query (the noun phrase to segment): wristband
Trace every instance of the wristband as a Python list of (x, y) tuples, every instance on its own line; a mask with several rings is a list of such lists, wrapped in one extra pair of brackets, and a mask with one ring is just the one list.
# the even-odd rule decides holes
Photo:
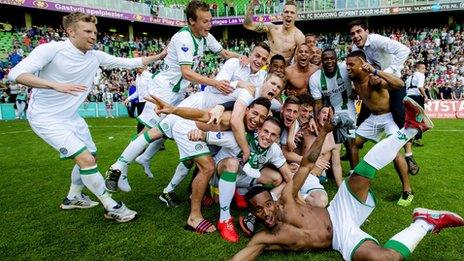
[(377, 76), (378, 74), (378, 70), (376, 69), (374, 69), (374, 75)]

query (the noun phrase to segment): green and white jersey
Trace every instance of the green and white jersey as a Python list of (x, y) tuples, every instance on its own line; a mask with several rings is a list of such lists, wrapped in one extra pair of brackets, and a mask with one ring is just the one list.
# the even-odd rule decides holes
[(332, 78), (328, 78), (325, 74), (321, 68), (313, 74), (310, 78), (309, 82), (310, 92), (315, 101), (321, 99), (327, 103), (333, 106), (336, 112), (343, 111), (349, 112), (350, 116), (354, 118), (355, 107), (354, 106), (354, 101), (350, 99), (353, 89), (351, 81), (349, 78), (345, 63), (338, 63), (337, 70), (335, 74)]
[(156, 93), (156, 89), (160, 88), (165, 90), (167, 89), (175, 93), (178, 93), (187, 88), (190, 82), (182, 78), (181, 65), (190, 65), (194, 71), (197, 69), (199, 62), (205, 51), (211, 51), (218, 54), (222, 49), (222, 47), (218, 41), (210, 34), (206, 37), (202, 37), (198, 38), (194, 36), (189, 27), (184, 27), (172, 37), (168, 46), (167, 55), (158, 73), (153, 76), (150, 86), (152, 88), (156, 88), (150, 92)]
[[(257, 133), (247, 133), (246, 137), (251, 151), (248, 162), (253, 169), (262, 169), (266, 163), (270, 163), (279, 168), (283, 166), (286, 162), (286, 160), (279, 145), (273, 143), (269, 148), (265, 149), (260, 148), (258, 144)], [(206, 141), (207, 144), (215, 145), (222, 147), (214, 157), (215, 162), (217, 163), (228, 157), (241, 157), (241, 150), (235, 139), (232, 131), (228, 131), (224, 132), (207, 132)]]

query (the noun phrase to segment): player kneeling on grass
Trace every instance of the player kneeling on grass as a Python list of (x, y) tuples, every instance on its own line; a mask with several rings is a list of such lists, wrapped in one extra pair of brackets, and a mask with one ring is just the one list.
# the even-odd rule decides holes
[[(431, 232), (438, 233), (442, 228), (464, 226), (464, 219), (451, 212), (430, 210), (418, 208), (413, 211), (413, 223), (408, 227), (391, 238), (383, 247), (379, 246), (377, 241), (359, 228), (372, 212), (376, 203), (374, 196), (370, 191), (370, 182), (375, 176), (377, 171), (385, 166), (394, 159), (397, 153), (407, 141), (416, 135), (418, 131), (425, 131), (433, 126), (421, 107), (409, 98), (404, 99), (406, 111), (405, 127), (389, 137), (376, 144), (356, 167), (353, 174), (343, 182), (327, 209), (309, 206), (298, 199), (297, 195), (307, 176), (314, 165), (320, 153), (325, 137), (333, 128), (331, 121), (326, 121), (317, 138), (304, 158), (298, 171), (291, 182), (286, 185), (279, 201), (275, 202), (269, 192), (264, 187), (253, 187), (247, 195), (251, 210), (256, 216), (269, 230), (261, 231), (254, 236), (246, 247), (234, 256), (232, 260), (253, 260), (265, 250), (290, 250), (299, 251), (316, 250), (332, 248), (340, 252), (345, 260), (401, 260), (407, 258), (427, 233)], [(329, 119), (333, 116), (331, 111)]]
[(61, 209), (90, 208), (99, 204), (91, 200), (81, 192), (85, 185), (102, 203), (105, 209), (105, 218), (114, 219), (119, 222), (125, 222), (133, 219), (138, 213), (129, 209), (121, 202), (117, 203), (105, 189), (104, 180), (98, 169), (95, 158), (96, 148), (87, 125), (83, 118), (78, 113), (79, 107), (84, 101), (91, 89), (94, 77), (99, 67), (103, 66), (113, 68), (135, 68), (163, 58), (164, 54), (153, 56), (130, 59), (124, 58), (118, 58), (97, 50), (93, 50), (93, 46), (96, 40), (97, 32), (96, 26), (97, 20), (95, 16), (77, 12), (63, 17), (63, 26), (69, 38), (65, 41), (53, 41), (39, 46), (32, 51), (30, 55), (13, 68), (8, 75), (9, 79), (33, 88), (31, 99), (28, 110), (28, 117), (29, 123), (34, 132), (60, 153), (61, 158), (72, 158), (76, 164), (72, 171), (72, 181), (69, 193), (61, 205)]
[[(238, 158), (241, 158), (241, 150), (234, 137), (232, 131), (222, 132), (203, 132), (199, 130), (192, 131), (189, 135), (190, 140), (195, 141), (201, 140), (206, 142), (207, 144), (220, 146), (221, 150), (215, 155), (214, 159), (216, 163), (216, 174), (219, 178), (219, 181), (216, 180), (219, 189), (220, 219), (218, 223), (218, 229), (222, 237), (226, 240), (232, 242), (239, 242), (239, 237), (234, 226), (233, 219), (230, 213), (230, 205), (233, 198), (236, 187), (244, 188), (248, 188), (256, 184), (264, 184), (274, 186), (280, 185), (283, 177), (287, 182), (291, 179), (292, 173), (280, 148), (275, 142), (280, 138), (281, 127), (277, 119), (270, 117), (263, 124), (256, 132), (251, 132), (247, 133), (247, 140), (252, 152), (248, 160), (245, 164), (241, 164)], [(268, 162), (279, 169), (280, 174), (274, 175), (269, 175), (270, 172), (260, 172)]]

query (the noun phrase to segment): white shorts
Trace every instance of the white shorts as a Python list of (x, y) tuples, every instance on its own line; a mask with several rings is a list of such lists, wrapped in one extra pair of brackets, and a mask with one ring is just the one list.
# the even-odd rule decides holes
[(376, 204), (376, 200), (374, 195), (370, 190), (367, 199), (365, 203), (360, 202), (351, 192), (349, 188), (346, 179), (339, 188), (335, 196), (327, 208), (333, 227), (333, 233), (332, 248), (342, 254), (344, 260), (351, 260), (355, 252), (365, 240), (372, 240), (378, 244), (378, 241), (368, 234), (360, 229), (360, 227), (372, 212)]
[(59, 151), (61, 158), (73, 158), (81, 153), (86, 149), (93, 154), (96, 154), (96, 146), (92, 139), (88, 126), (84, 120), (84, 119), (79, 116), (68, 120), (44, 121), (30, 120), (29, 123), (33, 131), (41, 138), (56, 150)]
[(305, 181), (305, 182), (301, 188), (300, 191), (304, 199), (305, 199), (313, 192), (317, 191), (321, 191), (325, 192), (325, 191), (324, 187), (320, 184), (319, 178), (314, 175), (310, 173)]
[[(155, 113), (156, 105), (152, 103), (147, 101), (141, 114), (137, 118), (137, 120), (148, 128), (152, 128), (156, 126), (166, 115), (159, 115)], [(155, 95), (159, 98), (168, 103), (172, 105), (176, 105), (182, 101), (184, 94), (182, 93), (175, 93), (170, 90), (167, 90), (159, 88), (154, 89), (152, 88), (151, 94)]]
[(395, 122), (394, 123), (393, 117), (391, 113), (386, 113), (381, 115), (375, 115), (371, 114), (356, 130), (356, 135), (368, 140), (371, 140), (375, 142), (379, 142), (382, 137), (383, 132), (388, 136), (396, 133), (399, 129)]
[(190, 141), (187, 135), (189, 131), (199, 128), (196, 125), (195, 121), (184, 119), (178, 116), (174, 115), (169, 115), (158, 124), (158, 128), (162, 131), (164, 135), (171, 139), (174, 139), (178, 147), (179, 153), (179, 158), (181, 162), (191, 160), (197, 157), (211, 154), (207, 144), (203, 141)]

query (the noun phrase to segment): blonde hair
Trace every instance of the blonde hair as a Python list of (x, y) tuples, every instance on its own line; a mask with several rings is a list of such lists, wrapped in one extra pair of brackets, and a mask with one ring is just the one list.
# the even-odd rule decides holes
[(75, 25), (77, 22), (81, 21), (86, 22), (90, 22), (96, 24), (97, 24), (97, 19), (95, 16), (86, 14), (81, 12), (73, 12), (75, 13), (71, 13), (63, 17), (62, 23), (63, 27), (65, 30), (70, 27)]
[(283, 77), (281, 77), (275, 73), (268, 73), (265, 79), (265, 82), (269, 80), (272, 77), (276, 77), (282, 80), (283, 85), (282, 89), (283, 87), (284, 89), (287, 82), (287, 80), (285, 76)]

